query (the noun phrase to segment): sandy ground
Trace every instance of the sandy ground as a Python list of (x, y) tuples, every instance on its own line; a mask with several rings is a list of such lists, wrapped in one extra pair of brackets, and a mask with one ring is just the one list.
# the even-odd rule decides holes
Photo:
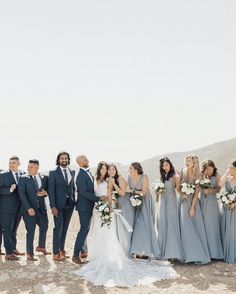
[[(210, 265), (198, 266), (192, 264), (186, 265), (175, 263), (174, 268), (179, 275), (178, 279), (157, 282), (149, 286), (142, 287), (122, 288), (112, 288), (96, 287), (77, 276), (73, 273), (79, 266), (71, 262), (71, 258), (63, 262), (53, 262), (51, 256), (45, 256), (38, 254), (39, 260), (35, 262), (26, 261), (26, 257), (21, 257), (20, 261), (5, 261), (4, 255), (0, 259), (0, 293), (7, 293), (11, 294), (20, 293), (82, 293), (100, 294), (111, 293), (141, 293), (145, 294), (152, 293), (185, 293), (189, 294), (196, 293), (236, 293), (236, 264), (229, 264), (221, 262), (212, 262)], [(73, 253), (73, 248), (78, 226), (78, 221), (77, 216), (75, 213), (68, 235), (66, 248), (69, 254)], [(18, 250), (25, 251), (25, 233), (23, 221), (22, 221), (19, 232)], [(52, 225), (50, 225), (48, 236), (48, 249), (51, 250), (52, 230)]]

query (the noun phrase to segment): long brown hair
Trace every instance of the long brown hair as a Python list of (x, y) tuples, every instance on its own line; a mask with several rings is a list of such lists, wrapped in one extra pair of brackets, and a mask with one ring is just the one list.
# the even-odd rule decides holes
[(136, 170), (137, 170), (138, 175), (143, 175), (143, 169), (140, 163), (138, 162), (135, 162), (131, 163), (131, 166)]
[(213, 168), (213, 172), (212, 176), (216, 176), (217, 174), (217, 169), (213, 161), (211, 160), (207, 160), (202, 163), (202, 168), (201, 173), (203, 174), (207, 168), (207, 167), (211, 167)]
[(101, 181), (101, 170), (103, 166), (106, 166), (107, 170), (107, 172), (102, 180), (102, 182), (106, 180), (108, 176), (108, 164), (104, 161), (102, 161), (98, 163), (96, 174), (96, 181)]

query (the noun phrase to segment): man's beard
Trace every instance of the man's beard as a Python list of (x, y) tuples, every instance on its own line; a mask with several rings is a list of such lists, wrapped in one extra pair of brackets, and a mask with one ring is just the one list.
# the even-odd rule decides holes
[(66, 168), (68, 166), (68, 162), (62, 162), (60, 165), (64, 168)]

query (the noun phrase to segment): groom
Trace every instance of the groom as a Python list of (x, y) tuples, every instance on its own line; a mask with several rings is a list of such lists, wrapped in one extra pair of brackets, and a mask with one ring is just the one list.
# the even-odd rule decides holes
[(106, 200), (106, 197), (96, 197), (94, 190), (94, 181), (92, 176), (89, 171), (89, 162), (86, 156), (82, 155), (77, 157), (76, 161), (80, 167), (80, 169), (76, 179), (75, 178), (78, 195), (78, 199), (76, 209), (78, 211), (80, 222), (80, 230), (77, 235), (74, 250), (74, 255), (72, 259), (76, 264), (80, 264), (84, 263), (80, 255), (82, 253), (84, 244), (89, 231), (94, 205), (94, 203), (100, 200)]

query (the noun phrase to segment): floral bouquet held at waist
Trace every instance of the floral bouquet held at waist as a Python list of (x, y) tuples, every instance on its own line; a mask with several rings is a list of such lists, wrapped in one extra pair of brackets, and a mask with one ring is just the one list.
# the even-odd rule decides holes
[(111, 215), (110, 206), (108, 202), (99, 201), (95, 204), (95, 208), (96, 212), (100, 213), (100, 218), (101, 222), (100, 226), (103, 227), (105, 226), (109, 228), (111, 223)]

